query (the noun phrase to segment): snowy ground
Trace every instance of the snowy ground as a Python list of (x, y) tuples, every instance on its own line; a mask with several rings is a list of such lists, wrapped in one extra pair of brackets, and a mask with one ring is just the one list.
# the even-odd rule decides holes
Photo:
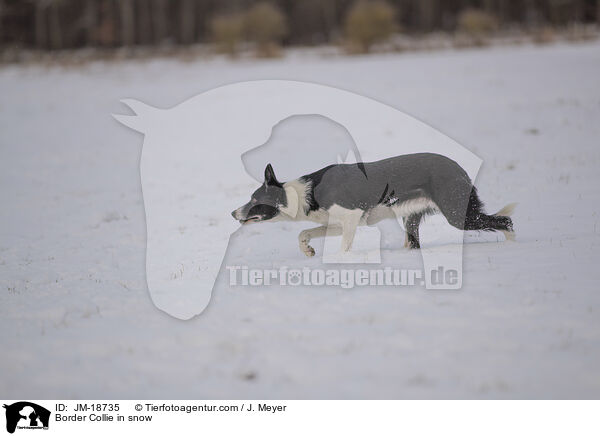
[[(0, 71), (0, 337), (4, 352), (0, 362), (0, 394), (10, 398), (410, 398), (599, 398), (600, 392), (600, 300), (598, 263), (600, 259), (600, 122), (600, 43), (585, 44), (326, 59), (292, 54), (281, 60), (232, 62), (221, 60), (182, 63), (168, 60), (108, 64), (96, 63), (76, 69), (7, 67)], [(125, 112), (119, 100), (130, 96), (159, 107), (170, 107), (214, 86), (245, 80), (274, 78), (310, 81), (347, 89), (397, 107), (434, 126), (477, 154), (484, 162), (476, 183), (491, 212), (512, 200), (520, 203), (514, 217), (517, 242), (466, 244), (462, 291), (425, 291), (419, 288), (239, 288), (218, 287), (205, 314), (187, 322), (175, 320), (152, 306), (145, 284), (145, 221), (139, 171), (142, 137), (115, 122), (109, 114)], [(245, 236), (256, 250), (233, 253), (233, 258), (299, 256), (294, 229), (276, 250), (260, 241), (269, 228), (256, 226)], [(234, 194), (244, 199), (252, 188), (249, 184)], [(418, 253), (402, 253), (410, 263), (419, 261)]]

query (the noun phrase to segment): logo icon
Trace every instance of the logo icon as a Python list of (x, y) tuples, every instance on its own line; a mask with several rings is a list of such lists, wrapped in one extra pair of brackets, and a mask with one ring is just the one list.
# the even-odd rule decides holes
[(43, 407), (31, 402), (22, 401), (7, 405), (2, 406), (6, 409), (6, 428), (9, 433), (14, 433), (16, 429), (48, 429), (50, 416), (51, 412)]
[[(240, 223), (230, 217), (230, 211), (247, 199), (248, 174), (257, 182), (263, 183), (262, 168), (277, 154), (290, 171), (285, 179), (290, 180), (334, 163), (340, 150), (343, 158), (352, 150), (357, 162), (374, 162), (394, 156), (422, 153), (433, 153), (446, 156), (462, 168), (470, 180), (475, 180), (482, 160), (450, 138), (418, 120), (392, 107), (367, 97), (335, 88), (312, 83), (280, 80), (262, 80), (230, 84), (204, 92), (170, 109), (158, 109), (132, 99), (122, 100), (136, 115), (113, 115), (117, 120), (144, 135), (140, 172), (146, 219), (146, 279), (152, 300), (158, 308), (179, 319), (190, 319), (206, 310), (234, 237), (241, 234)], [(463, 231), (446, 224), (443, 243), (421, 249), (426, 289), (459, 289), (462, 285)], [(281, 146), (266, 159), (253, 159), (254, 153), (250, 154), (247, 168), (242, 156), (266, 145), (272, 136), (276, 137), (283, 122), (299, 116), (319, 116), (341, 127), (351, 141), (348, 147), (333, 140), (323, 140), (302, 145), (298, 142), (272, 139), (271, 143)], [(380, 263), (381, 234), (378, 228), (366, 226), (361, 227), (371, 232), (361, 250), (337, 257), (340, 245), (322, 250), (324, 263)], [(313, 256), (307, 239), (323, 233), (324, 228), (317, 228), (302, 237), (301, 248), (313, 264), (322, 260)], [(458, 271), (451, 282), (438, 283), (431, 278), (440, 266), (445, 271)], [(382, 202), (392, 205), (399, 199), (384, 185)], [(253, 162), (260, 163), (260, 171), (248, 171)], [(404, 226), (403, 220), (393, 219), (389, 226)], [(349, 228), (353, 228), (358, 215), (353, 213)], [(345, 249), (353, 242), (348, 231)], [(319, 193), (319, 199), (330, 192)], [(273, 211), (272, 205), (263, 209)]]

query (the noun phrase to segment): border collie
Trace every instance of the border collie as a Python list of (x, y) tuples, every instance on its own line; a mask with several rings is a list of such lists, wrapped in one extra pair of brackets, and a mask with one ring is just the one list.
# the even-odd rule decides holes
[(315, 255), (315, 250), (308, 244), (312, 238), (342, 235), (342, 251), (349, 251), (358, 225), (372, 225), (384, 219), (402, 217), (406, 231), (405, 247), (419, 249), (419, 226), (424, 216), (441, 212), (452, 226), (462, 230), (502, 231), (508, 239), (514, 239), (513, 224), (510, 216), (516, 204), (509, 204), (495, 214), (487, 215), (483, 210), (483, 205), (467, 173), (454, 161), (444, 156), (430, 153), (418, 153), (398, 156), (368, 163), (340, 164), (331, 165), (292, 181), (283, 183), (278, 181), (270, 163), (265, 167), (264, 184), (253, 193), (249, 202), (232, 212), (232, 216), (242, 224), (258, 222), (287, 220), (316, 222), (321, 226), (303, 231), (299, 234), (300, 250), (309, 257)]

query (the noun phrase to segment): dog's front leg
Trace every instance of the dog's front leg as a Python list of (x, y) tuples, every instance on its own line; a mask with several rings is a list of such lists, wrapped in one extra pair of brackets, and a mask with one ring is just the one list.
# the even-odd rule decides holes
[(342, 252), (346, 252), (351, 249), (355, 234), (361, 218), (363, 212), (351, 214), (344, 218), (342, 222), (342, 243), (341, 248)]
[(329, 236), (338, 236), (342, 234), (342, 228), (339, 226), (329, 225), (331, 226), (322, 226), (310, 229), (304, 230), (300, 233), (298, 238), (301, 251), (307, 256), (311, 257), (315, 255), (315, 249), (309, 245), (310, 240), (313, 238)]

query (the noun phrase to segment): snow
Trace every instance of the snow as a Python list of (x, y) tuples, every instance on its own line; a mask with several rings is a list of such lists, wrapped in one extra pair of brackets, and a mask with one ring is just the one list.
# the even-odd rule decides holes
[[(0, 71), (0, 336), (4, 354), (0, 362), (0, 391), (5, 397), (24, 398), (515, 398), (597, 398), (600, 393), (600, 304), (599, 283), (600, 134), (600, 42), (585, 44), (327, 58), (290, 53), (284, 59), (231, 61), (220, 59), (185, 62), (166, 60), (89, 64), (78, 68), (6, 67)], [(227, 287), (225, 270), (205, 313), (189, 321), (176, 320), (157, 309), (150, 300), (145, 277), (146, 228), (139, 167), (143, 136), (118, 124), (109, 114), (127, 112), (119, 100), (130, 97), (166, 109), (217, 86), (256, 79), (305, 80), (349, 90), (401, 109), (453, 138), (483, 160), (476, 183), (490, 213), (513, 201), (520, 203), (514, 214), (517, 241), (504, 243), (469, 233), (464, 250), (462, 290), (428, 291), (418, 287)], [(235, 235), (224, 265), (240, 264), (318, 266), (319, 260), (304, 258), (297, 247), (297, 232), (311, 224), (249, 225)], [(256, 185), (246, 174), (233, 189), (222, 192), (224, 216), (247, 199)], [(397, 256), (407, 268), (422, 266), (420, 252), (384, 251), (384, 255)], [(294, 168), (281, 169), (288, 178)], [(314, 243), (319, 254), (323, 243)]]

